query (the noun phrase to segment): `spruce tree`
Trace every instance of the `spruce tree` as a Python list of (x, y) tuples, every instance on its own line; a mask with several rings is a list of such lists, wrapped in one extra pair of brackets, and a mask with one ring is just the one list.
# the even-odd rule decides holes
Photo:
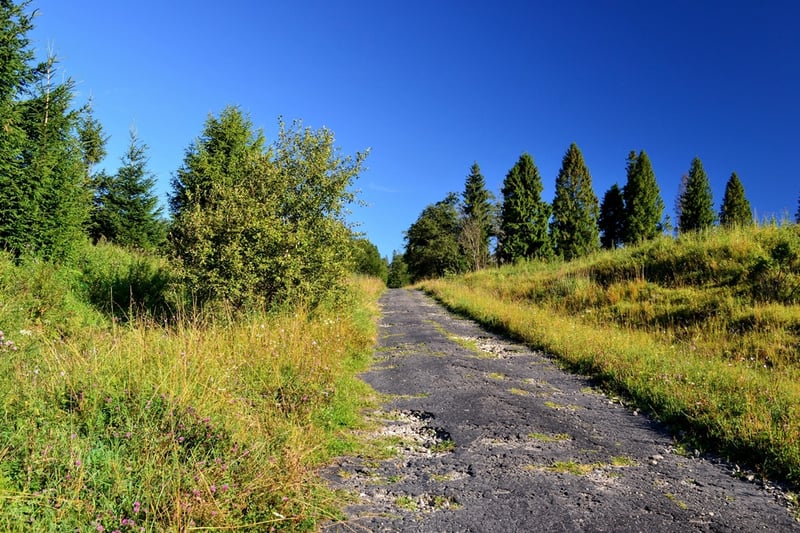
[(606, 192), (601, 203), (598, 223), (601, 234), (600, 240), (603, 248), (612, 249), (620, 247), (624, 241), (626, 223), (626, 213), (624, 200), (622, 191), (615, 182)]
[(591, 176), (580, 151), (574, 142), (563, 157), (562, 165), (556, 180), (555, 195), (553, 202), (553, 216), (550, 227), (556, 254), (568, 261), (585, 255), (598, 249), (599, 245), (598, 223), (599, 207), (597, 198), (592, 188)]
[(679, 231), (683, 233), (705, 229), (713, 225), (716, 217), (713, 208), (713, 202), (712, 193), (708, 177), (705, 172), (699, 157), (695, 157), (690, 168), (685, 191), (680, 198), (680, 206), (681, 210), (678, 222)]
[(623, 189), (625, 214), (624, 219), (625, 228), (624, 241), (628, 244), (635, 244), (656, 237), (660, 232), (660, 225), (664, 209), (664, 205), (652, 166), (646, 153), (643, 149), (637, 156), (636, 151), (631, 151), (628, 157), (627, 170), (627, 182)]
[(155, 178), (147, 168), (147, 146), (138, 139), (135, 129), (131, 129), (129, 147), (121, 159), (122, 165), (114, 176), (101, 175), (96, 179), (97, 185), (94, 208), (92, 215), (91, 234), (95, 242), (102, 238), (120, 245), (135, 248), (149, 250), (155, 249), (166, 240), (166, 224), (162, 218), (162, 211), (158, 204), (158, 199), (154, 192)]
[(544, 259), (551, 257), (553, 252), (548, 231), (548, 224), (551, 212), (549, 204), (541, 199), (543, 187), (541, 177), (532, 157), (524, 152), (506, 175), (502, 188), (503, 201), (501, 207), (498, 250), (499, 261), (510, 263), (523, 259), (539, 258)]
[(744, 187), (734, 171), (727, 182), (719, 217), (720, 223), (724, 226), (728, 227), (739, 226), (749, 226), (753, 224), (753, 216), (750, 204), (745, 195)]
[(94, 117), (91, 98), (89, 102), (85, 107), (82, 115), (78, 122), (78, 127), (77, 132), (83, 156), (83, 162), (87, 169), (87, 176), (92, 178), (94, 166), (106, 157), (106, 145), (109, 138), (104, 132), (102, 124)]
[(486, 267), (489, 260), (489, 240), (493, 233), (494, 221), (492, 201), (493, 195), (486, 189), (485, 180), (480, 170), (478, 163), (474, 162), (466, 179), (463, 195), (463, 211), (464, 217), (461, 236), (461, 244), (469, 263), (470, 270), (478, 270)]
[(72, 257), (78, 247), (85, 239), (85, 231), (91, 208), (91, 190), (77, 132), (81, 112), (72, 108), (74, 84), (70, 78), (55, 84), (57, 61), (52, 56), (43, 64), (42, 77), (36, 82), (31, 98), (21, 102), (20, 126), (25, 133), (26, 141), (21, 163), (23, 167), (21, 185), (29, 192), (24, 201), (25, 211), (18, 219), (23, 249), (33, 252), (48, 260), (65, 261)]

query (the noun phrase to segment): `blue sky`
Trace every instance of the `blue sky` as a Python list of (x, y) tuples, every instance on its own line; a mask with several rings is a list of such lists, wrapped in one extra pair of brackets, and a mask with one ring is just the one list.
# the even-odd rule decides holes
[(625, 184), (625, 158), (631, 149), (648, 151), (670, 216), (680, 179), (699, 155), (710, 178), (717, 210), (729, 175), (736, 170), (758, 217), (795, 215), (800, 189), (796, 171), (800, 140), (800, 3), (792, 0), (756, 1), (520, 1), (230, 0), (226, 2), (175, 0), (35, 0), (31, 7), (39, 9), (31, 39), (40, 56), (52, 49), (61, 60), (62, 74), (76, 80), (79, 104), (92, 95), (95, 113), (111, 138), (103, 168), (116, 171), (132, 124), (149, 147), (150, 169), (158, 179), (158, 194), (165, 200), (173, 173), (181, 165), (186, 148), (198, 136), (209, 113), (217, 114), (227, 105), (239, 105), (273, 139), (279, 117), (303, 120), (305, 126), (331, 128), (344, 154), (371, 148), (366, 170), (356, 183), (367, 208), (354, 208), (351, 217), (386, 256), (403, 248), (403, 233), (426, 206), (462, 189), (471, 164), (478, 161), (489, 188), (498, 196), (504, 176), (524, 150), (533, 155), (544, 181), (544, 198), (551, 201), (561, 160), (571, 142), (578, 143), (590, 170), (598, 199), (614, 183)]

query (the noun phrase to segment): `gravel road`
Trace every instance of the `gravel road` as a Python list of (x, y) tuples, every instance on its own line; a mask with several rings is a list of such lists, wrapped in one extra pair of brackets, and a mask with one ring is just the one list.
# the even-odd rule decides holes
[(800, 526), (787, 507), (788, 495), (741, 472), (730, 464), (677, 447), (673, 438), (657, 423), (596, 390), (587, 379), (561, 371), (550, 357), (486, 332), (472, 322), (453, 316), (420, 291), (388, 290), (382, 298), (379, 342), (371, 370), (362, 377), (379, 392), (390, 395), (390, 401), (372, 416), (382, 424), (376, 435), (392, 437), (401, 451), (390, 460), (378, 461), (355, 457), (342, 457), (322, 473), (332, 487), (353, 492), (356, 501), (345, 510), (349, 520), (323, 525), (325, 531), (515, 532), (520, 531), (674, 532), (699, 531), (800, 531)]

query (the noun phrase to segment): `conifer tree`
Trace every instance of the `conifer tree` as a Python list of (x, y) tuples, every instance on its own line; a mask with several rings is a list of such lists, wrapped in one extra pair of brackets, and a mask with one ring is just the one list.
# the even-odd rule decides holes
[(162, 211), (158, 204), (158, 199), (154, 192), (155, 178), (147, 168), (147, 146), (138, 139), (136, 131), (132, 128), (130, 132), (130, 140), (128, 149), (121, 159), (122, 165), (114, 176), (101, 175), (97, 179), (94, 208), (92, 215), (91, 234), (95, 242), (102, 238), (123, 246), (149, 250), (157, 248), (166, 240), (166, 224), (161, 217)]
[(574, 142), (566, 153), (562, 161), (562, 165), (556, 180), (555, 195), (553, 202), (553, 216), (550, 227), (556, 254), (568, 261), (595, 251), (599, 246), (598, 222), (599, 210), (598, 200), (592, 188), (591, 176), (580, 151)]
[(494, 223), (492, 200), (493, 196), (486, 188), (484, 178), (477, 162), (474, 162), (466, 179), (463, 195), (463, 211), (464, 217), (460, 239), (461, 244), (469, 264), (470, 270), (478, 270), (486, 267), (489, 260), (489, 240), (493, 233)]
[(91, 208), (91, 190), (77, 132), (81, 112), (72, 108), (74, 84), (70, 78), (55, 84), (57, 59), (50, 57), (43, 65), (42, 75), (35, 85), (32, 97), (21, 102), (20, 126), (25, 133), (26, 141), (21, 163), (23, 168), (21, 185), (29, 192), (24, 200), (25, 212), (19, 218), (23, 250), (29, 250), (48, 260), (65, 261), (72, 257), (77, 248), (85, 239), (85, 231)]
[(553, 252), (548, 231), (548, 224), (551, 212), (549, 204), (541, 199), (543, 187), (541, 177), (532, 157), (524, 152), (506, 175), (502, 188), (503, 201), (501, 207), (498, 250), (499, 259), (503, 262), (512, 263), (521, 259), (539, 258), (544, 259), (551, 257)]
[(685, 233), (705, 229), (713, 225), (716, 217), (713, 208), (713, 202), (712, 193), (708, 177), (705, 172), (699, 157), (695, 157), (690, 168), (685, 191), (680, 199), (681, 211), (678, 223), (680, 232)]
[(85, 107), (82, 115), (78, 122), (78, 127), (77, 132), (83, 156), (83, 162), (87, 169), (87, 176), (92, 178), (94, 166), (106, 157), (106, 145), (109, 138), (104, 132), (102, 124), (94, 117), (91, 98)]
[(734, 171), (727, 182), (719, 217), (720, 223), (724, 226), (728, 227), (739, 226), (749, 226), (753, 224), (753, 216), (750, 204), (745, 195), (744, 187)]
[(620, 247), (624, 241), (626, 223), (626, 213), (622, 190), (615, 182), (604, 195), (600, 207), (600, 211), (598, 223), (601, 234), (600, 239), (603, 248), (612, 249)]
[(625, 212), (624, 221), (625, 228), (624, 241), (629, 244), (634, 244), (654, 238), (659, 234), (664, 205), (652, 166), (646, 153), (643, 149), (637, 156), (636, 151), (631, 151), (628, 157), (627, 170), (627, 182), (623, 189), (624, 205)]

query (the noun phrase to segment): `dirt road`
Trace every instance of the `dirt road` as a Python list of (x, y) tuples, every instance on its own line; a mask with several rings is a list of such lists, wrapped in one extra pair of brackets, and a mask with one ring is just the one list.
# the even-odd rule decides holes
[(655, 532), (668, 531), (800, 531), (800, 527), (782, 500), (784, 493), (735, 472), (734, 466), (678, 448), (661, 426), (594, 389), (588, 380), (560, 371), (550, 357), (486, 332), (471, 322), (452, 316), (419, 291), (389, 290), (382, 299), (382, 317), (375, 365), (363, 378), (380, 392), (394, 396), (375, 416), (383, 423), (382, 435), (394, 436), (402, 452), (386, 462), (343, 457), (323, 473), (332, 486), (354, 492), (358, 501), (346, 510), (349, 521), (325, 525), (327, 531), (469, 531), (482, 532), (561, 531)]

